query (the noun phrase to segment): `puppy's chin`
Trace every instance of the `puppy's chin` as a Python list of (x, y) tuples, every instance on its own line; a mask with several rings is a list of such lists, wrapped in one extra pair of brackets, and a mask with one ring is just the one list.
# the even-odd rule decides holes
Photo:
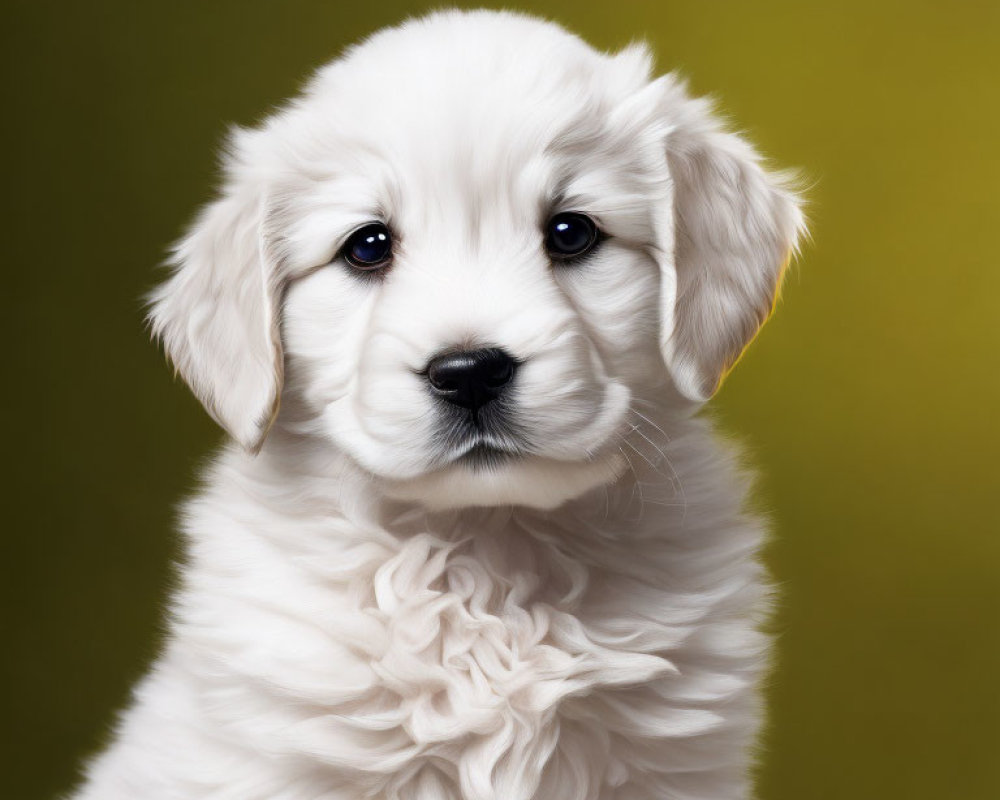
[(383, 488), (390, 498), (416, 502), (432, 510), (509, 505), (527, 506), (545, 510), (553, 509), (599, 486), (613, 482), (627, 470), (627, 463), (620, 453), (614, 452), (591, 461), (571, 462), (533, 456), (516, 459), (502, 459), (480, 464), (457, 462), (413, 479), (386, 481)]

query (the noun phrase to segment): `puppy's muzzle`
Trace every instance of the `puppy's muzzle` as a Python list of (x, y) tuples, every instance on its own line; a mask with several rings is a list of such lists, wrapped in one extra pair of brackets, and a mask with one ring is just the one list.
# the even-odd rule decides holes
[(515, 359), (499, 347), (472, 351), (452, 351), (435, 357), (428, 363), (425, 373), (432, 392), (437, 397), (453, 405), (470, 410), (474, 415), (484, 406), (499, 398), (510, 385), (518, 368)]

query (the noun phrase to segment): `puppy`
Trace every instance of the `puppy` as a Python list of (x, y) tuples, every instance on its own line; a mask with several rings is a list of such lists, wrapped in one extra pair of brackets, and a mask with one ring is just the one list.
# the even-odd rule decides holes
[(138, 688), (109, 749), (91, 763), (77, 800), (717, 800), (749, 796), (748, 757), (761, 717), (756, 689), (769, 643), (757, 627), (767, 610), (768, 586), (757, 557), (763, 525), (743, 512), (746, 481), (704, 420), (694, 416), (768, 316), (802, 222), (796, 195), (672, 75), (650, 79), (650, 57), (640, 45), (603, 55), (552, 24), (507, 12), (442, 12), (378, 33), (317, 73), (300, 96), (256, 128), (232, 133), (222, 190), (175, 249), (172, 274), (151, 296), (150, 325), (181, 374), (230, 438), (182, 515), (187, 547), (163, 652)]

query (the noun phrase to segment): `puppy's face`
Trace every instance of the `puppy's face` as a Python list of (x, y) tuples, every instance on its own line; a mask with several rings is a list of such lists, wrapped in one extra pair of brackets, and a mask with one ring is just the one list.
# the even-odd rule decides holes
[(281, 398), (280, 424), (339, 449), (376, 478), (386, 493), (438, 506), (520, 503), (549, 508), (613, 478), (624, 468), (619, 440), (635, 421), (631, 404), (669, 396), (668, 374), (680, 396), (698, 402), (709, 395), (765, 317), (800, 219), (793, 198), (759, 169), (751, 149), (716, 126), (705, 109), (670, 78), (649, 82), (646, 53), (635, 48), (609, 58), (553, 26), (511, 15), (448, 13), (384, 32), (319, 73), (301, 99), (259, 129), (234, 135), (227, 190), (177, 249), (177, 273), (154, 295), (153, 320), (175, 362), (220, 421), (248, 447), (259, 447)]

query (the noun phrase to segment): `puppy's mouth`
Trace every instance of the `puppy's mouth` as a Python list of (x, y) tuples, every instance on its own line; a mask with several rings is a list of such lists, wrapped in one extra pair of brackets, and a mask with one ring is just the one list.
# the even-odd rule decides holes
[(496, 468), (507, 462), (520, 458), (523, 454), (515, 450), (497, 446), (483, 442), (478, 442), (456, 458), (453, 463), (460, 464), (468, 467), (475, 471)]
[(439, 465), (459, 465), (478, 471), (497, 469), (507, 463), (524, 457), (532, 451), (526, 433), (516, 421), (510, 409), (500, 402), (488, 405), (472, 413), (457, 409), (446, 408), (441, 410), (439, 433)]

